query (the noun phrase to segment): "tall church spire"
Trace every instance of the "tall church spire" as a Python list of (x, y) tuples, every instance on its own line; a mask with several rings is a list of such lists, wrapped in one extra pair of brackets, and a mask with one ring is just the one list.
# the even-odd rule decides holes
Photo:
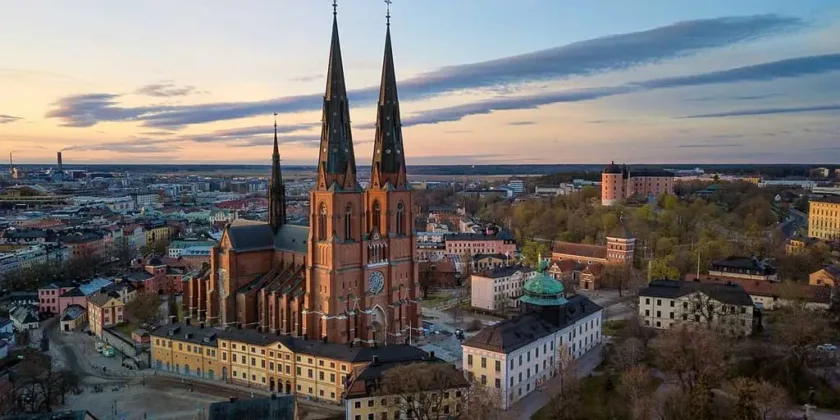
[(401, 189), (407, 188), (407, 183), (400, 114), (390, 30), (390, 0), (385, 0), (388, 5), (385, 48), (377, 112), (376, 131), (375, 136), (371, 183), (371, 188), (384, 188), (388, 186)]
[(333, 0), (334, 15), (326, 89), (324, 97), (318, 171), (318, 190), (326, 190), (332, 188), (334, 184), (340, 190), (357, 190), (356, 169), (350, 124), (349, 105), (347, 97), (337, 22), (337, 3)]
[(272, 169), (271, 178), (269, 184), (269, 224), (275, 232), (286, 222), (285, 193), (285, 185), (282, 180), (277, 132), (277, 123), (276, 119), (277, 113), (275, 113), (274, 130), (274, 146), (272, 158)]

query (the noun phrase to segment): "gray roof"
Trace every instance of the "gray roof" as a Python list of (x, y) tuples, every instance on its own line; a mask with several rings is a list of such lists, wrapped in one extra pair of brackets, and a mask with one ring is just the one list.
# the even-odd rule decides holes
[(298, 253), (305, 253), (309, 232), (309, 227), (289, 224), (282, 225), (275, 234), (268, 223), (243, 219), (236, 219), (228, 228), (228, 235), (234, 250), (239, 251), (251, 251), (273, 249), (288, 251)]
[(238, 400), (226, 402), (220, 402), (212, 403), (208, 410), (208, 420), (232, 420), (255, 419), (278, 420), (292, 420), (296, 418), (295, 411), (296, 404), (293, 396), (272, 396), (268, 398)]
[(78, 420), (95, 419), (95, 417), (85, 410), (75, 410), (73, 411), (62, 411), (45, 413), (25, 414), (19, 414), (4, 416), (3, 420)]
[(0, 317), (0, 328), (2, 328), (13, 322), (11, 319), (4, 317)]
[(10, 314), (10, 318), (17, 321), (22, 324), (37, 323), (39, 321), (34, 311), (30, 308), (26, 306), (19, 306), (12, 310)]
[(482, 329), (478, 334), (464, 342), (463, 346), (478, 348), (497, 352), (510, 353), (536, 340), (554, 333), (565, 328), (580, 319), (604, 309), (583, 295), (575, 295), (568, 298), (568, 302), (562, 307), (559, 319), (551, 316), (557, 312), (529, 312), (501, 322), (492, 326)]
[(477, 273), (476, 275), (483, 277), (495, 278), (499, 278), (508, 277), (518, 272), (523, 272), (521, 273), (526, 274), (534, 271), (534, 269), (530, 267), (519, 265), (513, 265), (515, 266), (499, 267), (483, 273)]
[(159, 327), (150, 333), (151, 336), (169, 338), (176, 340), (190, 342), (207, 346), (217, 347), (217, 339), (220, 332), (217, 328), (207, 327), (201, 328), (201, 325), (188, 325), (187, 324), (167, 324)]
[(698, 291), (703, 293), (713, 299), (725, 304), (744, 306), (753, 306), (753, 302), (749, 294), (740, 285), (733, 283), (724, 284), (710, 283), (705, 283), (690, 281), (658, 280), (654, 280), (645, 288), (639, 291), (639, 296), (646, 297), (675, 299)]
[(229, 239), (234, 250), (239, 251), (250, 251), (268, 249), (273, 248), (274, 239), (274, 235), (270, 225), (265, 222), (255, 221), (243, 219), (236, 219), (229, 225), (227, 230)]
[(274, 249), (288, 251), (298, 253), (307, 253), (307, 248), (306, 244), (309, 236), (309, 226), (292, 225), (286, 224), (281, 226), (274, 238)]
[(86, 312), (85, 308), (79, 305), (74, 304), (72, 305), (68, 305), (65, 309), (61, 316), (61, 320), (64, 321), (73, 320), (84, 314)]

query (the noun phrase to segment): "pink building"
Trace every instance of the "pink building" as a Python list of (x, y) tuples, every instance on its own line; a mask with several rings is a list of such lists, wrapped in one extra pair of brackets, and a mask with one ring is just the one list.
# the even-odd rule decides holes
[(602, 193), (602, 205), (609, 206), (629, 197), (638, 196), (644, 197), (653, 196), (658, 196), (662, 194), (673, 194), (674, 174), (663, 170), (631, 170), (625, 165), (620, 166), (612, 162), (603, 170), (601, 183)]
[(459, 255), (468, 254), (472, 255), (485, 254), (499, 254), (513, 257), (516, 252), (516, 244), (513, 238), (503, 233), (493, 235), (489, 235), (481, 233), (458, 233), (445, 235), (445, 239), (446, 254), (455, 254)]
[(75, 288), (74, 284), (67, 282), (55, 282), (38, 289), (38, 295), (39, 313), (45, 313), (60, 314), (63, 309), (60, 305), (60, 297), (68, 291)]

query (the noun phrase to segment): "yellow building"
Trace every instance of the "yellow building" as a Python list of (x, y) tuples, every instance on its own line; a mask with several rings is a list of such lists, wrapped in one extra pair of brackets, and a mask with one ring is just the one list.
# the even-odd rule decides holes
[(172, 233), (174, 229), (169, 225), (159, 223), (149, 224), (145, 226), (146, 243), (145, 245), (149, 247), (159, 243), (169, 244)]
[(809, 237), (795, 237), (788, 239), (785, 249), (787, 255), (794, 255), (804, 251), (810, 247), (820, 245), (821, 243), (818, 239)]
[(821, 269), (809, 275), (809, 285), (816, 286), (834, 286), (837, 281), (840, 280), (840, 266), (826, 266)]
[(336, 403), (343, 401), (346, 384), (366, 368), (375, 357), (383, 361), (406, 360), (422, 360), (429, 355), (421, 349), (406, 345), (390, 345), (373, 348), (360, 347), (265, 333), (249, 329), (236, 329), (224, 331), (211, 327), (206, 327), (203, 323), (198, 325), (182, 324), (167, 324), (151, 332), (152, 365), (155, 369), (264, 389), (268, 391), (309, 397), (318, 400)]
[[(383, 363), (376, 359), (357, 375), (348, 386), (345, 402), (347, 420), (430, 418), (437, 417), (441, 419), (454, 418), (468, 407), (470, 386), (463, 373), (453, 366), (431, 356), (426, 361)], [(397, 386), (398, 390), (390, 389), (394, 380), (404, 379)], [(395, 368), (402, 370), (390, 371)]]
[(125, 304), (120, 299), (105, 293), (99, 292), (88, 297), (87, 306), (87, 317), (90, 329), (97, 337), (102, 337), (102, 333), (105, 328), (123, 323), (125, 321), (124, 317), (125, 313)]
[(832, 196), (833, 197), (816, 198), (810, 199), (809, 212), (809, 221), (808, 236), (824, 240), (835, 240), (840, 239), (840, 197)]

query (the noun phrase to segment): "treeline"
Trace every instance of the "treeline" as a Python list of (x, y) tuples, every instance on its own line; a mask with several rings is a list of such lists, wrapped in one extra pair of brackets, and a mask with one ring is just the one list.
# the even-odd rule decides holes
[[(670, 268), (663, 275), (677, 272), (681, 275), (696, 271), (699, 259), (701, 272), (707, 270), (712, 261), (732, 255), (755, 256), (761, 258), (783, 258), (779, 251), (783, 248), (783, 239), (776, 227), (779, 219), (772, 205), (775, 193), (744, 182), (720, 182), (718, 191), (706, 198), (688, 197), (681, 199), (672, 195), (660, 196), (655, 203), (606, 207), (600, 205), (600, 192), (594, 188), (585, 188), (579, 193), (547, 199), (530, 199), (517, 203), (489, 200), (482, 202), (477, 214), (481, 219), (510, 227), (520, 244), (536, 238), (590, 244), (605, 244), (607, 234), (622, 225), (637, 238), (636, 247), (637, 267), (646, 268), (647, 260), (652, 260), (654, 267)], [(692, 187), (695, 191), (704, 188), (708, 184), (698, 184)]]

